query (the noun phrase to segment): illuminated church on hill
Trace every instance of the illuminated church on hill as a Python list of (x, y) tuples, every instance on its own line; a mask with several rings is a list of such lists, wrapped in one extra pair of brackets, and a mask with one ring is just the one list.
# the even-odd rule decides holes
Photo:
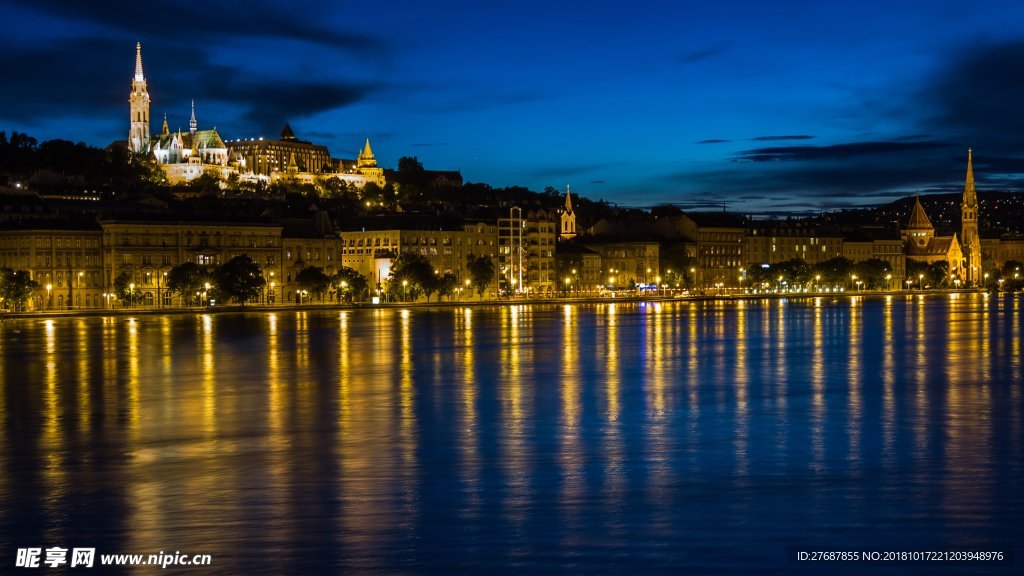
[(332, 159), (326, 147), (299, 140), (286, 122), (279, 140), (255, 138), (225, 142), (215, 128), (199, 130), (193, 99), (188, 131), (184, 132), (179, 128), (171, 132), (165, 114), (160, 134), (153, 136), (150, 129), (150, 98), (142, 64), (141, 43), (137, 43), (135, 69), (129, 98), (130, 123), (127, 147), (135, 154), (150, 155), (163, 170), (169, 182), (173, 184), (187, 182), (206, 174), (225, 180), (236, 174), (242, 180), (266, 182), (284, 180), (315, 183), (319, 180), (334, 178), (359, 187), (371, 182), (381, 187), (385, 185), (383, 168), (378, 167), (368, 140), (355, 161)]

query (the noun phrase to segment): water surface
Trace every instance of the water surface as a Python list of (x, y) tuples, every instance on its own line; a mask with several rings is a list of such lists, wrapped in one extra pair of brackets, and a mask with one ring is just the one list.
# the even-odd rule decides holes
[(212, 573), (704, 573), (727, 574), (856, 573), (1019, 573), (1016, 567), (866, 567), (862, 565), (803, 568), (786, 563), (788, 546), (897, 548), (1024, 547), (1024, 439), (1020, 297), (946, 297), (443, 308), (7, 320), (0, 330), (0, 567), (12, 568), (17, 547), (96, 547), (98, 553), (212, 553)]

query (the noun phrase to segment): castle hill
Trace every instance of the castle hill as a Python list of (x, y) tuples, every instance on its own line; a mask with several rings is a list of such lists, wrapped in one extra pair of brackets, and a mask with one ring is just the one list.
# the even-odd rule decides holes
[(528, 300), (591, 297), (656, 297), (940, 290), (1018, 291), (1022, 286), (1024, 195), (1009, 193), (979, 194), (975, 187), (972, 152), (965, 149), (963, 194), (907, 197), (888, 205), (807, 216), (764, 219), (736, 211), (684, 211), (670, 204), (644, 209), (621, 207), (550, 187), (542, 192), (463, 182), (459, 171), (428, 170), (414, 157), (402, 157), (395, 169), (380, 167), (367, 137), (353, 159), (333, 157), (328, 147), (300, 139), (286, 122), (278, 139), (243, 137), (226, 139), (208, 122), (201, 127), (193, 100), (186, 129), (173, 128), (165, 112), (158, 133), (150, 123), (154, 105), (146, 78), (141, 44), (137, 44), (128, 100), (128, 137), (101, 149), (57, 139), (41, 143), (16, 131), (0, 139), (4, 205), (0, 246), (5, 311), (68, 311), (239, 305), (305, 305), (330, 303)]
[(310, 2), (174, 6), (4, 0), (5, 90), (0, 95), (0, 573), (327, 575), (572, 574), (675, 575), (1018, 575), (1024, 547), (1024, 205), (1019, 70), (1024, 64), (1023, 8), (1015, 4), (774, 3), (336, 3)]

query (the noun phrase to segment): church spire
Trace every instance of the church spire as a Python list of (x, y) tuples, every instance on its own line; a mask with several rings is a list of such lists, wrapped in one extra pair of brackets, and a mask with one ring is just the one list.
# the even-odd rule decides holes
[(573, 211), (570, 186), (566, 185), (566, 190), (565, 211), (568, 213), (572, 213)]
[(964, 256), (963, 265), (963, 270), (958, 272), (969, 286), (981, 286), (983, 282), (982, 256), (980, 247), (979, 224), (979, 204), (975, 187), (973, 168), (972, 150), (968, 148), (968, 162), (961, 209), (961, 234), (959, 238)]
[(972, 151), (969, 147), (968, 152), (968, 160), (964, 193), (964, 202), (965, 204), (969, 203), (976, 204), (976, 193), (974, 180), (972, 154)]
[(161, 136), (165, 136), (169, 135), (169, 130), (166, 113), (164, 113), (162, 129), (161, 134)]
[(197, 123), (195, 115), (195, 109), (194, 98), (191, 105), (191, 118), (189, 123), (190, 129), (190, 134), (195, 134), (197, 127)]
[(141, 53), (141, 42), (137, 42), (137, 47), (135, 70), (135, 74), (134, 79), (137, 81), (145, 81), (143, 70), (142, 58)]

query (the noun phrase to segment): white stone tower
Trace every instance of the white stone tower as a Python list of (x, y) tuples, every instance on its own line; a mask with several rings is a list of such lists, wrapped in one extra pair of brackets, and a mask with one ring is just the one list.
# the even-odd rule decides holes
[(148, 93), (147, 86), (143, 71), (141, 52), (141, 43), (137, 43), (135, 72), (131, 87), (131, 91), (129, 99), (130, 107), (130, 129), (128, 141), (129, 149), (135, 154), (147, 154), (150, 150), (151, 135), (150, 128), (150, 97)]

